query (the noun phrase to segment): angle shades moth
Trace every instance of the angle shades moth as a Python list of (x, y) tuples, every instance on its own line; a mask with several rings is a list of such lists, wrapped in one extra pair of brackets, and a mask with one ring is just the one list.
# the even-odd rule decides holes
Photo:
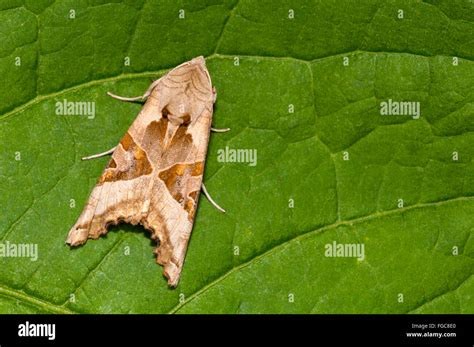
[(134, 98), (119, 97), (109, 93), (113, 97), (125, 101), (146, 100), (139, 114), (118, 145), (109, 151), (82, 159), (89, 159), (108, 154), (112, 156), (94, 188), (81, 215), (69, 232), (66, 243), (72, 246), (82, 245), (89, 239), (96, 239), (107, 233), (107, 227), (123, 222), (135, 225), (140, 224), (151, 233), (151, 238), (159, 243), (155, 250), (157, 263), (164, 267), (163, 273), (171, 287), (176, 287), (179, 281), (189, 240), (192, 230), (199, 197), (201, 189), (215, 206), (219, 208), (208, 195), (202, 182), (210, 131), (225, 131), (229, 129), (216, 130), (211, 127), (216, 92), (205, 64), (204, 57), (200, 56), (178, 66), (159, 79), (153, 82), (143, 96)]

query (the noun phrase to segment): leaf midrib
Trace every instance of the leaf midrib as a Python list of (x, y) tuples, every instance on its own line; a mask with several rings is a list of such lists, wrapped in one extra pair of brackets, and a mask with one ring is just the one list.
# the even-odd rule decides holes
[[(289, 243), (305, 239), (319, 233), (329, 230), (335, 229), (342, 225), (349, 225), (361, 223), (375, 219), (406, 212), (412, 210), (436, 206), (440, 206), (461, 201), (474, 201), (474, 196), (465, 196), (443, 200), (435, 202), (421, 203), (391, 210), (372, 213), (367, 215), (333, 223), (314, 229), (305, 232), (276, 245), (249, 260), (237, 266), (232, 268), (223, 274), (219, 276), (214, 280), (191, 294), (183, 304), (178, 304), (168, 311), (169, 314), (175, 313), (196, 298), (222, 281), (227, 277), (240, 270), (255, 263), (261, 259), (281, 249)], [(66, 303), (62, 305), (57, 305), (20, 290), (16, 290), (4, 285), (0, 285), (0, 295), (11, 297), (28, 304), (32, 304), (40, 308), (57, 313), (80, 313), (65, 307)]]
[(291, 242), (299, 240), (303, 240), (316, 234), (318, 234), (328, 230), (335, 229), (340, 226), (358, 224), (375, 219), (406, 212), (412, 210), (436, 206), (440, 206), (461, 201), (470, 201), (474, 200), (474, 196), (464, 196), (455, 198), (443, 200), (435, 202), (422, 203), (390, 210), (377, 212), (348, 220), (340, 221), (314, 229), (302, 233), (270, 248), (246, 262), (232, 268), (222, 275), (203, 287), (199, 289), (189, 296), (184, 303), (177, 305), (167, 312), (170, 314), (175, 313), (194, 299), (214, 286), (235, 272), (248, 266), (256, 262), (262, 258), (276, 252)]
[(24, 291), (14, 289), (6, 286), (2, 284), (0, 287), (0, 295), (11, 298), (16, 299), (26, 304), (33, 305), (44, 310), (54, 313), (69, 314), (78, 313), (63, 306), (57, 305), (50, 302), (24, 292)]
[[(122, 73), (115, 76), (90, 81), (72, 86), (52, 93), (40, 95), (23, 104), (19, 105), (0, 116), (0, 121), (1, 121), (21, 112), (41, 102), (42, 101), (75, 91), (109, 82), (145, 77), (161, 75), (173, 68), (174, 66), (154, 71), (146, 71), (135, 73)], [(223, 58), (232, 59), (236, 56), (247, 59), (254, 59), (277, 60), (277, 61), (288, 60), (308, 64), (318, 61), (354, 54), (361, 54), (365, 53), (374, 54), (385, 54), (408, 55), (421, 56), (427, 58), (443, 57), (450, 58), (452, 56), (438, 55), (424, 55), (415, 53), (411, 53), (392, 51), (372, 51), (356, 49), (357, 50), (348, 51), (308, 60), (287, 56), (265, 56), (253, 55), (231, 54), (226, 54), (214, 53), (204, 58), (209, 59)], [(474, 61), (464, 57), (457, 57), (470, 62)]]

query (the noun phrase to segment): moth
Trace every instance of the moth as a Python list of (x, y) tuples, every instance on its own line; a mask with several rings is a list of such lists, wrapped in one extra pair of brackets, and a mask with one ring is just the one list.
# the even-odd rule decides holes
[(201, 189), (215, 207), (224, 212), (211, 198), (202, 182), (209, 139), (211, 131), (224, 132), (230, 129), (212, 129), (213, 104), (216, 100), (216, 92), (205, 64), (204, 58), (200, 56), (178, 66), (151, 84), (143, 96), (129, 98), (107, 93), (112, 97), (124, 101), (145, 101), (139, 114), (117, 146), (105, 152), (83, 158), (90, 159), (113, 154), (94, 188), (81, 215), (69, 232), (66, 243), (72, 246), (82, 245), (89, 239), (96, 239), (107, 233), (108, 225), (116, 225), (122, 222), (134, 225), (140, 224), (151, 233), (151, 238), (158, 243), (154, 251), (157, 263), (164, 267), (163, 273), (171, 287), (176, 287), (179, 281), (194, 221)]

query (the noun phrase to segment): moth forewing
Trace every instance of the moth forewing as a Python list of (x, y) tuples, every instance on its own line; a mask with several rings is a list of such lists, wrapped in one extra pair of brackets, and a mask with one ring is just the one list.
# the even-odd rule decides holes
[(158, 263), (162, 265), (169, 284), (174, 287), (178, 284), (190, 236), (192, 230), (200, 192), (211, 126), (215, 96), (210, 77), (203, 57), (198, 57), (180, 65), (152, 84), (144, 95), (147, 99), (141, 111), (114, 151), (110, 160), (95, 186), (85, 207), (77, 222), (70, 231), (66, 242), (72, 246), (82, 245), (89, 238), (96, 239), (101, 235), (106, 234), (108, 225), (115, 225), (121, 222), (143, 225), (151, 233), (151, 237), (160, 243), (155, 250)]

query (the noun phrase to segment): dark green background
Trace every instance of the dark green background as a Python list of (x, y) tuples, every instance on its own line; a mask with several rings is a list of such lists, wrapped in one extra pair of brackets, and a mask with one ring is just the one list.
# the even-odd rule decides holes
[[(293, 313), (474, 313), (474, 238), (474, 165), (472, 159), (474, 152), (474, 2), (466, 0), (396, 1), (248, 1), (72, 1), (0, 0), (0, 207), (0, 240), (18, 243), (38, 243), (40, 259), (0, 258), (0, 312), (75, 312), (154, 313), (158, 312)], [(179, 287), (174, 290), (169, 289), (152, 254), (153, 245), (144, 230), (123, 225), (101, 239), (72, 251), (64, 243), (69, 228), (74, 224), (107, 158), (82, 163), (79, 158), (115, 146), (141, 108), (138, 104), (121, 103), (106, 96), (105, 91), (131, 96), (143, 94), (150, 82), (174, 66), (199, 55), (204, 55), (218, 94), (213, 125), (233, 128), (229, 133), (212, 135), (205, 175), (206, 188), (229, 213), (222, 215), (202, 198)], [(421, 119), (415, 120), (405, 116), (379, 116), (379, 102), (387, 99), (421, 101)], [(258, 166), (217, 162), (217, 150), (224, 147), (258, 149)], [(96, 117), (56, 116), (54, 104), (63, 100), (96, 102)], [(324, 257), (325, 243), (365, 243), (366, 259)], [(76, 19), (68, 19), (70, 9), (76, 10)], [(185, 9), (185, 19), (178, 19), (179, 9)], [(459, 161), (452, 161), (452, 152), (459, 152)], [(295, 19), (288, 19), (289, 8), (295, 11)], [(125, 56), (130, 57), (131, 66), (123, 66)], [(21, 57), (22, 66), (15, 66), (15, 57)], [(350, 160), (344, 162), (342, 153), (349, 152)], [(452, 255), (453, 246), (459, 248), (459, 256)], [(452, 64), (454, 55), (460, 59), (457, 67)], [(344, 56), (349, 58), (349, 66), (342, 66)], [(288, 113), (288, 104), (294, 105), (295, 113)], [(15, 152), (21, 152), (21, 161), (15, 161)], [(289, 198), (294, 199), (295, 207), (288, 208)], [(70, 208), (70, 199), (76, 200), (76, 208)], [(396, 207), (401, 197), (405, 207)], [(396, 17), (402, 8), (404, 19)]]

